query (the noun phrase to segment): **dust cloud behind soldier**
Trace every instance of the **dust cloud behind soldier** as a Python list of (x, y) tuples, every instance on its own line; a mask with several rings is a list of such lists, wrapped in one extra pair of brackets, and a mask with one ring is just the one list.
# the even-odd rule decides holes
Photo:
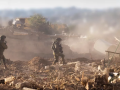
[(59, 59), (60, 56), (62, 59), (62, 63), (65, 64), (66, 64), (64, 58), (64, 56), (61, 44), (59, 43), (63, 40), (61, 38), (57, 38), (52, 45), (53, 54), (54, 56), (54, 60), (53, 65), (57, 63)]
[(8, 69), (7, 68), (4, 55), (3, 52), (4, 54), (4, 50), (8, 48), (5, 40), (6, 38), (6, 36), (4, 35), (1, 36), (0, 45), (0, 60), (3, 60), (4, 68), (4, 69)]

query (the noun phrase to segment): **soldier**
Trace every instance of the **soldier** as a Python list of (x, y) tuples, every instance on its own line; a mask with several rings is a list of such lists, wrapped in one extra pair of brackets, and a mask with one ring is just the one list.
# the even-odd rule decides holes
[(62, 40), (61, 38), (57, 38), (52, 45), (53, 52), (54, 58), (55, 59), (53, 63), (54, 64), (56, 64), (58, 61), (59, 57), (59, 55), (62, 59), (63, 64), (66, 64), (64, 59), (64, 55), (62, 49), (62, 47), (60, 43)]
[(5, 42), (6, 36), (4, 35), (1, 36), (0, 45), (0, 59), (3, 59), (4, 69), (8, 69), (7, 68), (5, 61), (5, 58), (3, 54), (4, 50), (7, 49), (6, 40)]

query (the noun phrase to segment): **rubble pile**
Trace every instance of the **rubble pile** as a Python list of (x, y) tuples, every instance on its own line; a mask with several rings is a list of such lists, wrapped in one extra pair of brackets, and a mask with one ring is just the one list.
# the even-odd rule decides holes
[(12, 87), (4, 84), (0, 84), (0, 90), (18, 90), (14, 87)]
[(44, 65), (49, 65), (50, 64), (49, 61), (43, 58), (38, 57), (34, 57), (33, 59), (28, 62), (32, 65), (34, 65), (42, 63)]
[(106, 67), (107, 65), (107, 61), (104, 61), (104, 64), (103, 61), (104, 60), (87, 60), (84, 62), (83, 60), (79, 59), (73, 62), (69, 61), (66, 65), (63, 65), (59, 63), (56, 65), (51, 65), (51, 64), (50, 60), (38, 57), (36, 57), (31, 60), (27, 62), (25, 61), (13, 61), (12, 63), (8, 64), (9, 70), (5, 70), (1, 68), (1, 70), (0, 77), (1, 75), (0, 82), (0, 90), (120, 90), (120, 76), (119, 71), (120, 73), (120, 67), (117, 67), (113, 64), (109, 66), (111, 67)]
[(47, 60), (43, 58), (38, 57), (34, 57), (33, 59), (28, 62), (28, 65), (30, 69), (37, 69), (38, 70), (43, 67), (47, 65), (48, 65), (52, 64)]

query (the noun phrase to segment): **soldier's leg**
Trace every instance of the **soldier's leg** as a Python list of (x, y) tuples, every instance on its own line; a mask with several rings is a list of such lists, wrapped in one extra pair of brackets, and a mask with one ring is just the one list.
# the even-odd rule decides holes
[(58, 61), (59, 56), (56, 54), (54, 54), (54, 60), (53, 64), (56, 64)]
[(61, 56), (63, 64), (66, 64), (65, 59), (64, 60), (65, 55), (61, 53), (58, 55)]
[(7, 68), (5, 60), (6, 60), (4, 56), (4, 54), (2, 60), (3, 58), (3, 62), (5, 69)]
[(0, 64), (2, 64), (3, 60), (2, 62), (2, 57), (4, 56), (0, 55)]

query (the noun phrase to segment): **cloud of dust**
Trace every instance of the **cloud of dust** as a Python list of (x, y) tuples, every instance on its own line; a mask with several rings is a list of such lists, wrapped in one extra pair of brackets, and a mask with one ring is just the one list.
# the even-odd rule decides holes
[(30, 40), (34, 37), (30, 37), (29, 39), (25, 39), (25, 36), (19, 36), (19, 38), (15, 38), (18, 36), (13, 36), (13, 38), (12, 38), (8, 36), (7, 38), (7, 42), (8, 48), (9, 49), (5, 50), (5, 56), (6, 58), (10, 58), (12, 60), (28, 60), (33, 59), (31, 58), (38, 56), (47, 58), (45, 57), (52, 57), (51, 46), (50, 48), (51, 44), (51, 43), (48, 44), (43, 41), (35, 40)]
[[(70, 34), (71, 32), (73, 36), (70, 37), (72, 38), (67, 39), (64, 43), (69, 46), (70, 46), (70, 48), (71, 50), (80, 54), (85, 53), (83, 54), (88, 53), (90, 52), (88, 51), (94, 50), (100, 53), (105, 55), (107, 53), (105, 52), (112, 44), (113, 42), (114, 44), (114, 37), (112, 36), (116, 35), (117, 32), (116, 31), (115, 27), (109, 26), (108, 25), (106, 29), (105, 25), (107, 24), (102, 24), (102, 25), (99, 23), (93, 22), (92, 24), (88, 21), (85, 19), (84, 18), (82, 23), (80, 22), (81, 23), (76, 23), (75, 29), (70, 32)], [(82, 36), (86, 36), (86, 38), (81, 38)], [(108, 44), (109, 42), (109, 46)]]
[(82, 39), (78, 37), (72, 37), (74, 38), (70, 38), (64, 41), (64, 44), (68, 45), (72, 51), (78, 53), (78, 54), (89, 53), (89, 49), (87, 39), (83, 38)]
[(10, 19), (6, 17), (2, 17), (1, 19), (0, 17), (0, 25), (2, 26), (6, 26), (4, 27), (8, 26), (8, 23)]

